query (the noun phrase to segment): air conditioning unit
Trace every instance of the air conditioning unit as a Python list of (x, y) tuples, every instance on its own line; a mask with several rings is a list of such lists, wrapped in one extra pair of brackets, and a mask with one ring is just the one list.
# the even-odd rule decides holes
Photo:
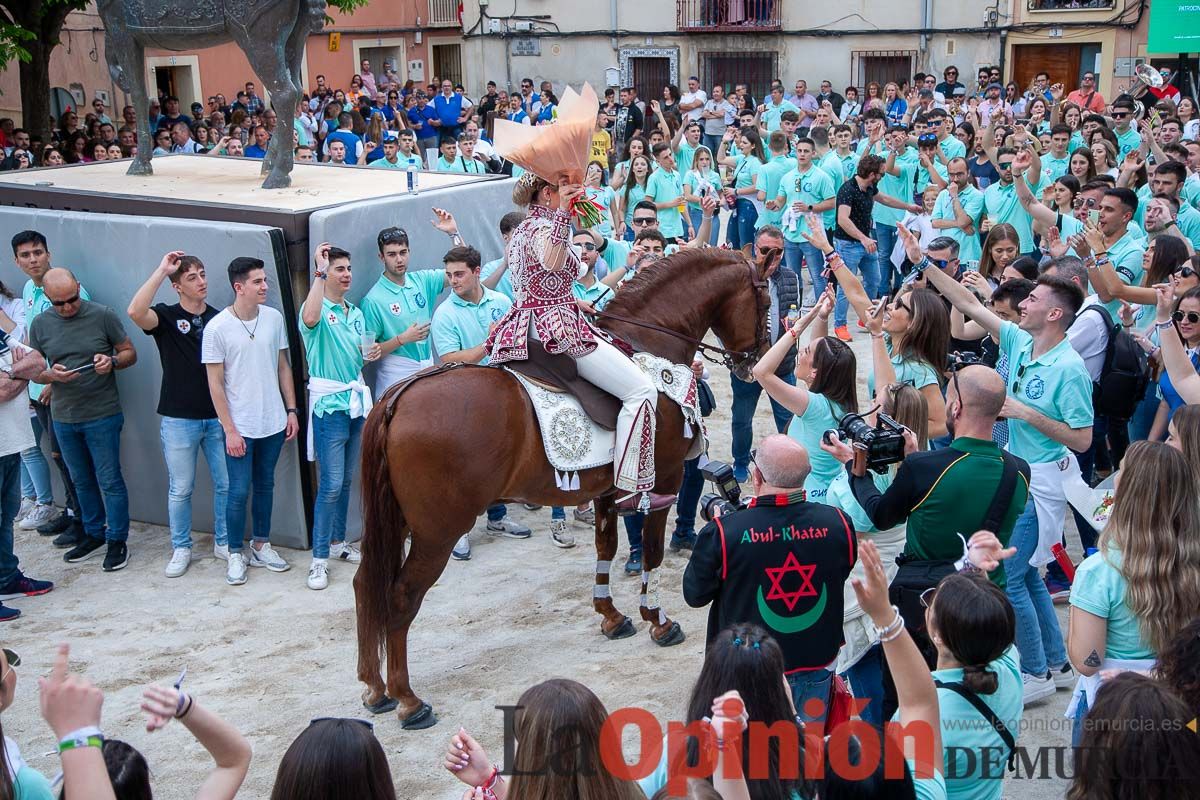
[(516, 20), (513, 25), (514, 30), (518, 32), (528, 32), (532, 30), (532, 23), (527, 20)]

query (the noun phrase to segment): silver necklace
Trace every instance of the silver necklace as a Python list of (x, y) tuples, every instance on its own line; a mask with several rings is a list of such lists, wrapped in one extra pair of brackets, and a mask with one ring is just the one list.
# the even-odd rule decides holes
[(238, 316), (233, 304), (230, 307), (231, 314), (238, 320), (249, 336), (250, 340), (254, 340), (256, 330), (261, 318), (261, 313), (255, 319), (255, 324), (253, 329), (249, 328), (243, 320)]

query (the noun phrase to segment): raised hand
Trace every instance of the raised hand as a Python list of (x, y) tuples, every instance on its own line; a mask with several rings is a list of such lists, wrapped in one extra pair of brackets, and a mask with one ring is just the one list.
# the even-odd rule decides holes
[(432, 210), (436, 218), (430, 222), (436, 229), (448, 235), (452, 236), (458, 234), (458, 228), (457, 223), (453, 215), (448, 211), (444, 209), (433, 207)]
[(1157, 284), (1153, 287), (1156, 293), (1156, 322), (1163, 323), (1171, 319), (1171, 315), (1173, 311), (1175, 295), (1175, 289), (1172, 283)]
[(493, 767), (484, 749), (464, 728), (460, 727), (452, 737), (444, 758), (444, 767), (462, 782), (470, 786), (479, 786), (488, 780), (492, 772)]
[(1052, 227), (1047, 230), (1045, 237), (1050, 255), (1054, 258), (1059, 258), (1066, 254), (1070, 248), (1067, 242), (1063, 240), (1057, 227)]
[(185, 255), (184, 251), (172, 251), (165, 254), (156, 269), (157, 273), (164, 278), (168, 278), (178, 270), (181, 258)]
[(870, 617), (877, 627), (884, 628), (893, 621), (895, 614), (892, 610), (888, 592), (888, 583), (878, 551), (874, 542), (865, 540), (859, 544), (859, 557), (864, 568), (865, 579), (853, 577), (851, 582), (860, 606)]
[(69, 644), (59, 644), (53, 663), (50, 675), (38, 680), (40, 709), (43, 717), (59, 739), (74, 731), (87, 727), (99, 727), (104, 696), (102, 692), (88, 681), (85, 677), (69, 674)]
[(1013, 174), (1027, 170), (1032, 166), (1032, 154), (1027, 150), (1023, 149), (1015, 155), (1012, 166)]
[(901, 239), (908, 259), (914, 264), (919, 263), (923, 257), (921, 248), (917, 237), (903, 225), (897, 225), (897, 232)]
[(967, 544), (968, 558), (971, 563), (985, 572), (991, 572), (999, 566), (1001, 561), (1015, 555), (1017, 551), (1016, 547), (1005, 548), (992, 531), (981, 530), (974, 533)]
[(813, 211), (805, 215), (808, 230), (803, 232), (802, 235), (809, 244), (827, 254), (833, 251), (826, 234), (821, 216)]

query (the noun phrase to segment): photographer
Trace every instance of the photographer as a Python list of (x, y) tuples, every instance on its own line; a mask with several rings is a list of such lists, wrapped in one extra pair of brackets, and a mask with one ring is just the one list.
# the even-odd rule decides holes
[[(896, 558), (900, 568), (890, 587), (892, 598), (932, 669), (936, 653), (924, 630), (924, 610), (920, 600), (922, 593), (956, 570), (955, 562), (963, 557), (964, 545), (959, 533), (981, 529), (991, 530), (1005, 546), (1028, 497), (1029, 468), (1027, 462), (1005, 453), (991, 440), (992, 427), (1005, 402), (1005, 383), (993, 369), (974, 364), (955, 371), (947, 391), (947, 425), (955, 440), (945, 449), (917, 452), (911, 440), (904, 460), (887, 492), (881, 492), (864, 467), (855, 469), (856, 448), (834, 436), (822, 448), (850, 467), (850, 485), (854, 496), (877, 529), (886, 530), (908, 519), (903, 553)], [(890, 718), (891, 708), (884, 707), (884, 719)]]
[(736, 623), (753, 623), (769, 630), (783, 649), (785, 673), (797, 709), (807, 721), (823, 721), (826, 709), (811, 717), (805, 713), (805, 701), (813, 697), (828, 706), (833, 666), (843, 641), (842, 629), (844, 585), (857, 558), (857, 538), (845, 514), (826, 505), (808, 502), (802, 487), (811, 469), (808, 454), (802, 445), (780, 433), (766, 437), (751, 456), (751, 477), (755, 496), (742, 508), (716, 517), (700, 531), (683, 580), (683, 595), (689, 606), (698, 607), (711, 603), (707, 639), (710, 645), (720, 630)]

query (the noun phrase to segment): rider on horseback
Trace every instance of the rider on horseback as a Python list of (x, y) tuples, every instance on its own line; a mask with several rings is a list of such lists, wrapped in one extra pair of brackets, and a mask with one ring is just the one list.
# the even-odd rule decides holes
[(582, 186), (562, 182), (557, 187), (527, 171), (514, 187), (513, 200), (519, 206), (528, 206), (528, 216), (512, 234), (506, 254), (514, 290), (514, 305), (496, 325), (487, 342), (491, 365), (528, 358), (528, 337), (534, 338), (549, 354), (568, 354), (576, 360), (579, 376), (621, 400), (622, 408), (617, 420), (614, 459), (615, 487), (630, 494), (618, 503), (618, 509), (625, 512), (657, 510), (673, 504), (674, 496), (651, 493), (655, 483), (654, 441), (657, 392), (653, 384), (632, 361), (587, 322), (583, 311), (595, 312), (589, 305), (574, 299), (572, 284), (586, 269), (570, 244), (571, 202), (584, 194)]

